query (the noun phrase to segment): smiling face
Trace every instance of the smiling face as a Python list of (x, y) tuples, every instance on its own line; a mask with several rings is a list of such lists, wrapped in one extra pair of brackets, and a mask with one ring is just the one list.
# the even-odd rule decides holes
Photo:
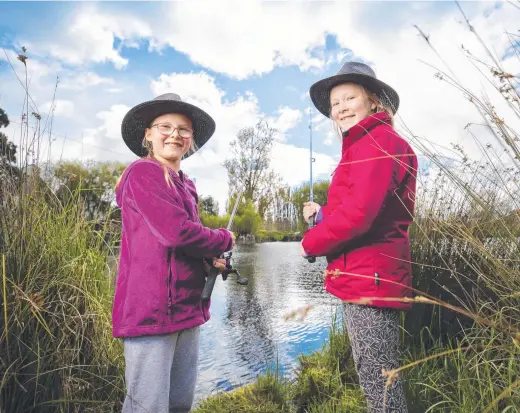
[(330, 92), (331, 114), (331, 119), (338, 125), (342, 132), (348, 131), (352, 127), (371, 114), (376, 108), (375, 103), (371, 102), (365, 89), (357, 84), (349, 83), (345, 83), (334, 87)]
[(173, 167), (177, 170), (182, 158), (189, 150), (193, 139), (193, 129), (191, 120), (185, 116), (181, 114), (170, 113), (159, 116), (151, 123), (151, 127), (146, 129), (145, 134), (145, 139), (149, 142), (148, 146), (151, 150), (151, 155), (162, 163), (165, 163)]

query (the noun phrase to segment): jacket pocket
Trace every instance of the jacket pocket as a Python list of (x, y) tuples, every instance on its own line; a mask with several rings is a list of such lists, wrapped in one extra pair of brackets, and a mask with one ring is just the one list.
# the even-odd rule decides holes
[(385, 287), (383, 280), (388, 280), (394, 283), (401, 283), (406, 276), (409, 275), (411, 269), (410, 256), (409, 252), (410, 248), (407, 242), (401, 243), (384, 244), (380, 248), (380, 250), (375, 259), (374, 284), (377, 286), (381, 286)]
[[(376, 270), (375, 254), (370, 247), (361, 247), (338, 255), (329, 261), (328, 269), (332, 273), (327, 277), (327, 282), (334, 288), (341, 291), (350, 296), (355, 296), (360, 297), (365, 296), (369, 296), (376, 290), (372, 278), (373, 275)], [(338, 276), (334, 275), (335, 270), (339, 270)]]
[(168, 276), (167, 282), (168, 296), (168, 315), (171, 315), (172, 311), (173, 302), (172, 295), (172, 289), (173, 277), (172, 270), (171, 266), (172, 250), (171, 248), (168, 248), (167, 258)]

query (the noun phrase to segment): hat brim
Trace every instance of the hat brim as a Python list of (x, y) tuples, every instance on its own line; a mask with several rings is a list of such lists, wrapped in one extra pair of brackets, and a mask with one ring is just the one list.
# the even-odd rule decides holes
[[(140, 157), (145, 157), (148, 153), (147, 149), (143, 145), (143, 140), (145, 135), (145, 131), (153, 120), (159, 116), (169, 113), (176, 113), (181, 114), (187, 117), (191, 120), (194, 133), (194, 140), (197, 148), (199, 149), (208, 141), (215, 131), (215, 122), (205, 111), (193, 105), (186, 102), (170, 100), (152, 100), (140, 104), (131, 109), (125, 116), (122, 122), (121, 129), (122, 136), (125, 143), (133, 153)], [(183, 160), (193, 154), (188, 152), (184, 156)]]
[(341, 74), (329, 77), (321, 80), (312, 85), (310, 89), (310, 96), (313, 103), (318, 110), (325, 116), (330, 118), (330, 92), (332, 88), (340, 84), (347, 83), (353, 83), (361, 85), (369, 91), (373, 93), (387, 106), (392, 110), (393, 114), (397, 112), (400, 101), (399, 96), (395, 90), (387, 84), (377, 79), (367, 75), (361, 74), (352, 73), (348, 74)]

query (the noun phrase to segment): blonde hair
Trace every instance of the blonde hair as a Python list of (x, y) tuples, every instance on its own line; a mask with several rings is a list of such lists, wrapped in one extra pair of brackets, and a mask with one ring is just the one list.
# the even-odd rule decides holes
[[(361, 89), (363, 94), (368, 100), (371, 105), (373, 104), (377, 107), (370, 113), (369, 117), (370, 116), (376, 113), (383, 112), (389, 116), (390, 120), (390, 125), (394, 128), (394, 117), (393, 112), (389, 105), (384, 102), (374, 93), (369, 91), (364, 87), (362, 85), (356, 84)], [(329, 118), (331, 118), (333, 128), (336, 133), (341, 140), (342, 137), (342, 133), (339, 127), (336, 122), (332, 118), (332, 106), (329, 113)]]
[[(142, 159), (147, 158), (151, 158), (160, 163), (164, 171), (164, 175), (166, 182), (170, 188), (173, 183), (169, 171), (169, 167), (154, 156), (153, 151), (153, 146), (151, 141), (147, 140), (145, 135), (143, 138), (142, 145), (146, 150), (146, 155), (142, 157)], [(199, 149), (195, 141), (194, 137), (192, 137), (188, 151), (187, 151), (190, 155), (194, 153)], [(117, 180), (115, 186), (115, 190), (119, 187), (122, 177), (125, 173), (126, 169)], [(184, 154), (182, 158), (186, 157)], [(151, 124), (156, 120), (154, 119)]]

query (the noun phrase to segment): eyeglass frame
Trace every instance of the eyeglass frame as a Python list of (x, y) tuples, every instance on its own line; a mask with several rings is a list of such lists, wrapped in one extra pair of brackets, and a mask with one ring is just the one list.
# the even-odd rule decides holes
[[(193, 138), (194, 130), (188, 127), (184, 126), (180, 126), (176, 127), (172, 125), (169, 123), (158, 123), (150, 126), (150, 128), (157, 127), (158, 132), (162, 135), (165, 136), (172, 136), (175, 131), (177, 130), (177, 132), (180, 137), (184, 139), (188, 139)], [(167, 134), (161, 133), (159, 127), (161, 125), (168, 125), (170, 126), (172, 130), (170, 134)], [(188, 137), (185, 137), (181, 135), (180, 130), (183, 129), (190, 132), (192, 134)]]

